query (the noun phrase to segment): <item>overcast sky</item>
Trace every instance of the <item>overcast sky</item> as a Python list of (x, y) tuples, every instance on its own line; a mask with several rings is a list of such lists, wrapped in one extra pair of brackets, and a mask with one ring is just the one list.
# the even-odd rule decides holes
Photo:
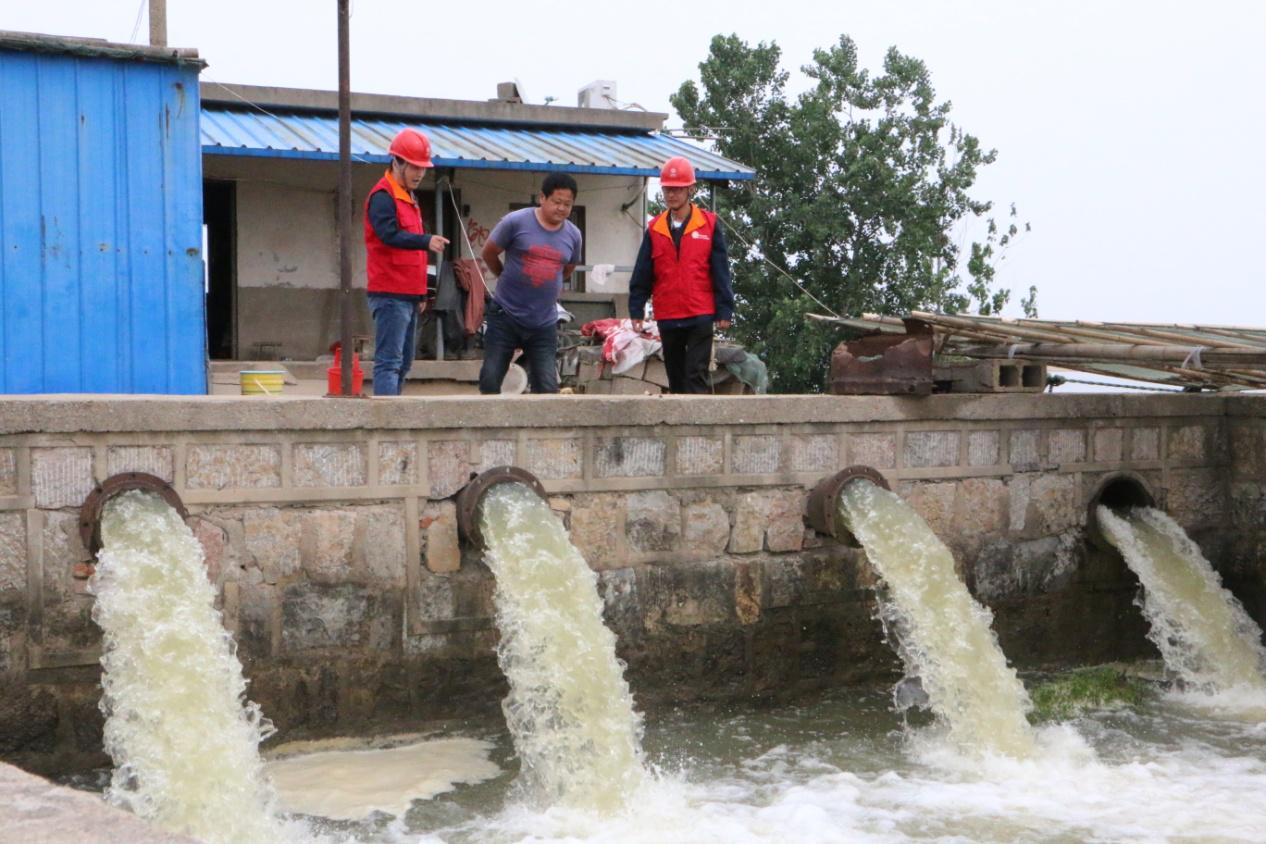
[[(1266, 4), (1251, 2), (1122, 2), (939, 0), (850, 3), (809, 0), (667, 4), (536, 2), (431, 3), (400, 0), (352, 0), (352, 78), (353, 90), (457, 99), (494, 97), (496, 82), (518, 78), (529, 101), (575, 105), (577, 89), (594, 79), (614, 79), (619, 100), (668, 113), (668, 97), (685, 79), (694, 78), (713, 34), (734, 32), (749, 42), (776, 41), (790, 71), (845, 33), (857, 41), (864, 64), (875, 69), (889, 45), (926, 61), (939, 95), (952, 101), (954, 120), (999, 152), (999, 161), (983, 174), (974, 193), (1003, 207), (1013, 200), (1032, 229), (1008, 252), (997, 277), (1019, 293), (1036, 283), (1042, 317), (1266, 325)], [(209, 63), (204, 80), (333, 89), (337, 86), (336, 0), (169, 0), (169, 44), (197, 48)], [(3, 4), (0, 28), (143, 41), (149, 30), (135, 0), (53, 0)]]

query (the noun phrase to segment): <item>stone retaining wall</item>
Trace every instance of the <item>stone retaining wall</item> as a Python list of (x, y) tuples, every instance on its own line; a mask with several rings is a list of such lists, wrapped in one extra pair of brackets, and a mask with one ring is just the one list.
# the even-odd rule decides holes
[(1260, 399), (1207, 396), (1028, 395), (913, 399), (808, 397), (680, 398), (549, 397), (376, 400), (50, 397), (0, 400), (0, 755), (34, 769), (53, 770), (101, 762), (96, 659), (100, 640), (82, 574), (90, 557), (78, 538), (78, 506), (98, 482), (121, 471), (145, 471), (169, 481), (184, 501), (251, 681), (250, 692), (287, 737), (363, 730), (391, 721), (457, 717), (496, 710), (504, 682), (495, 664), (491, 577), (474, 552), (459, 548), (453, 496), (474, 472), (509, 463), (535, 473), (600, 580), (609, 617), (639, 702), (786, 693), (890, 673), (896, 666), (873, 617), (872, 577), (859, 552), (804, 528), (806, 491), (818, 480), (854, 463), (878, 468), (954, 550), (970, 588), (994, 609), (1003, 650), (1022, 667), (1089, 662), (1146, 653), (1133, 578), (1115, 555), (1089, 549), (1083, 538), (1086, 500), (1104, 476), (1126, 468), (1140, 476), (1226, 571), (1260, 620), (1266, 605), (1256, 543), (1266, 538), (1266, 492), (1258, 463), (1266, 459)]

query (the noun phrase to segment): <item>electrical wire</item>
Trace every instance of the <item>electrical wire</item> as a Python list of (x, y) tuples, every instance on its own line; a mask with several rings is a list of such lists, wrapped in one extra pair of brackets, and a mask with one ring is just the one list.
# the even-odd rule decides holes
[(139, 32), (143, 13), (148, 0), (140, 0), (138, 7), (134, 25), (128, 40), (129, 43), (135, 43)]

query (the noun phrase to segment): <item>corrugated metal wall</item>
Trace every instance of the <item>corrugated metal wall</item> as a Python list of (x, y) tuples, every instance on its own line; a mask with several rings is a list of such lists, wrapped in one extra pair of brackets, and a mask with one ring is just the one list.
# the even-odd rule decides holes
[(0, 50), (0, 367), (0, 392), (206, 393), (206, 366), (202, 242), (202, 196), (197, 66)]

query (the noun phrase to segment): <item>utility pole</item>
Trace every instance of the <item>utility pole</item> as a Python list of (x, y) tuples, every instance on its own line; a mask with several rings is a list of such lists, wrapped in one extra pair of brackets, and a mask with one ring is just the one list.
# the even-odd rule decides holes
[(340, 270), (341, 344), (341, 395), (353, 396), (352, 375), (353, 352), (352, 343), (351, 228), (352, 204), (351, 199), (352, 181), (350, 141), (350, 91), (349, 0), (338, 0), (339, 146), (339, 173), (337, 197), (337, 226), (339, 242)]
[(166, 0), (149, 0), (149, 13), (150, 35), (149, 42), (151, 46), (160, 47), (167, 47)]

